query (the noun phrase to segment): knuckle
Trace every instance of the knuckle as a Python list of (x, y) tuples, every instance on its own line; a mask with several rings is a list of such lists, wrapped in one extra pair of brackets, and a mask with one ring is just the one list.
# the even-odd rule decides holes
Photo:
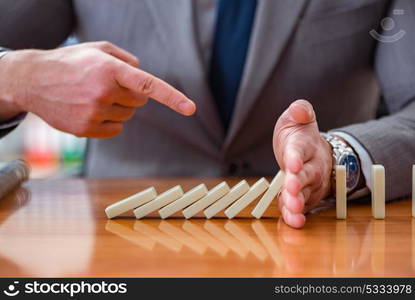
[(151, 94), (154, 88), (154, 78), (150, 77), (144, 77), (140, 79), (137, 84), (138, 92), (142, 94), (147, 96)]
[(123, 131), (124, 127), (125, 126), (121, 123), (119, 124), (118, 125), (118, 126), (115, 131), (115, 132), (117, 135), (121, 133)]
[(143, 97), (139, 95), (132, 97), (130, 102), (129, 104), (135, 108), (136, 107), (140, 107), (146, 105), (148, 101), (148, 97)]
[(140, 61), (136, 56), (132, 55), (132, 56), (128, 58), (128, 63), (134, 67), (139, 68), (140, 66)]
[(167, 93), (166, 98), (166, 104), (170, 107), (174, 108), (178, 108), (178, 103), (175, 98), (174, 95), (173, 91), (169, 90)]
[(88, 71), (93, 71), (102, 64), (103, 54), (101, 50), (97, 48), (90, 48), (85, 50), (82, 56), (82, 60), (81, 62), (83, 66), (85, 66), (84, 70), (87, 72)]
[(86, 123), (82, 123), (77, 126), (74, 131), (73, 134), (78, 137), (90, 137), (91, 135), (91, 131), (90, 126)]
[(130, 120), (135, 115), (136, 109), (130, 109), (127, 114), (126, 116), (126, 120)]
[(105, 76), (106, 75), (114, 70), (114, 61), (110, 59), (101, 59), (97, 64), (97, 69), (96, 71)]
[(132, 113), (129, 111), (122, 111), (124, 112), (119, 112), (117, 117), (116, 118), (118, 121), (123, 122), (127, 121), (132, 118)]
[(137, 107), (138, 106), (142, 106), (146, 105), (149, 99), (147, 98), (149, 97), (145, 97), (145, 98), (140, 99), (137, 101), (138, 103)]
[(96, 104), (102, 102), (102, 101), (105, 97), (105, 90), (101, 88), (98, 88), (91, 92), (91, 99), (93, 104)]
[(85, 114), (85, 118), (86, 122), (96, 121), (99, 120), (102, 114), (102, 108), (98, 105), (95, 103), (90, 105), (89, 106), (86, 110)]
[(106, 103), (109, 98), (110, 100), (110, 89), (104, 84), (97, 85), (99, 86), (93, 88), (90, 92), (90, 98), (92, 102), (91, 106), (93, 106), (93, 108), (97, 109), (101, 108), (98, 106), (102, 103)]
[(111, 137), (118, 136), (123, 130), (123, 124), (121, 123), (117, 123), (115, 124), (113, 125), (115, 126), (112, 126), (111, 130), (108, 131), (108, 133), (107, 137)]
[(105, 51), (106, 50), (110, 49), (112, 46), (113, 45), (109, 42), (104, 40), (102, 41), (97, 42), (97, 46), (101, 49)]
[(109, 77), (113, 74), (116, 68), (116, 65), (114, 61), (111, 57), (106, 57), (102, 55), (102, 53), (95, 51), (91, 51), (88, 57), (83, 61), (83, 65), (85, 65), (84, 73), (87, 78), (85, 78), (89, 81), (93, 80), (98, 81), (102, 81), (104, 80), (108, 82)]

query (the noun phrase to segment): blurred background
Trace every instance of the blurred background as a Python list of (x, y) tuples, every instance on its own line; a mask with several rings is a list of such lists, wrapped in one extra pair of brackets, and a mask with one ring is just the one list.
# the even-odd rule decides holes
[[(51, 127), (41, 119), (34, 115), (28, 114), (24, 121), (12, 132), (4, 138), (0, 140), (0, 161), (9, 161), (14, 159), (23, 158), (31, 165), (31, 178), (41, 178), (68, 177), (80, 175), (81, 171), (86, 143), (86, 138), (78, 138), (68, 134), (59, 131)], [(67, 46), (78, 42), (76, 37), (72, 36), (61, 46)]]

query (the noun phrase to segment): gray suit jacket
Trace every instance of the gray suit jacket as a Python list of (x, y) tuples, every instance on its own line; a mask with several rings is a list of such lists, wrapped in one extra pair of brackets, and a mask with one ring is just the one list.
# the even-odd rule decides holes
[[(293, 100), (300, 98), (309, 99), (315, 108), (321, 132), (336, 128), (355, 137), (367, 150), (373, 161), (384, 165), (387, 173), (387, 197), (390, 199), (410, 194), (411, 164), (415, 163), (415, 2), (408, 0), (395, 1), (369, 0), (259, 0), (250, 48), (233, 118), (229, 131), (225, 134), (206, 80), (207, 67), (202, 58), (195, 22), (195, 2), (187, 0), (52, 0), (2, 0), (0, 4), (0, 45), (12, 48), (48, 48), (58, 45), (74, 29), (82, 41), (108, 40), (137, 55), (141, 59), (143, 69), (169, 82), (196, 102), (198, 110), (196, 116), (184, 117), (153, 101), (139, 110), (120, 136), (110, 139), (89, 141), (85, 170), (85, 175), (96, 177), (119, 176), (172, 176), (273, 175), (278, 169), (272, 149), (272, 133), (277, 118)], [(395, 43), (378, 42), (368, 34), (371, 29), (379, 29), (380, 22), (389, 12), (399, 28), (406, 30), (407, 34)], [(391, 116), (374, 120), (380, 96), (384, 97)], [(404, 14), (395, 16), (391, 13), (394, 8), (404, 9)]]

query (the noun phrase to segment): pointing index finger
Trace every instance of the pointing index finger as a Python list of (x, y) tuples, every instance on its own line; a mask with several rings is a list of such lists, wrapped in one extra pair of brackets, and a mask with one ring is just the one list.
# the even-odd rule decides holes
[(169, 107), (177, 112), (187, 116), (194, 114), (196, 107), (194, 103), (182, 93), (164, 81), (142, 70), (130, 66), (122, 63), (115, 73), (115, 79), (120, 85), (133, 91), (151, 98)]

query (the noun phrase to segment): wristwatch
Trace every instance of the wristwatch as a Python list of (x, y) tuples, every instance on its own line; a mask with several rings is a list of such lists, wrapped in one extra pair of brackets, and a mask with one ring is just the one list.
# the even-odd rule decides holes
[(359, 183), (360, 178), (361, 174), (361, 168), (359, 160), (353, 149), (349, 146), (341, 139), (331, 134), (321, 133), (321, 136), (329, 143), (332, 148), (333, 158), (332, 177), (334, 184), (336, 179), (335, 166), (338, 165), (344, 165), (346, 168), (346, 186), (348, 194), (355, 190)]
[(10, 51), (10, 49), (0, 47), (0, 59)]

